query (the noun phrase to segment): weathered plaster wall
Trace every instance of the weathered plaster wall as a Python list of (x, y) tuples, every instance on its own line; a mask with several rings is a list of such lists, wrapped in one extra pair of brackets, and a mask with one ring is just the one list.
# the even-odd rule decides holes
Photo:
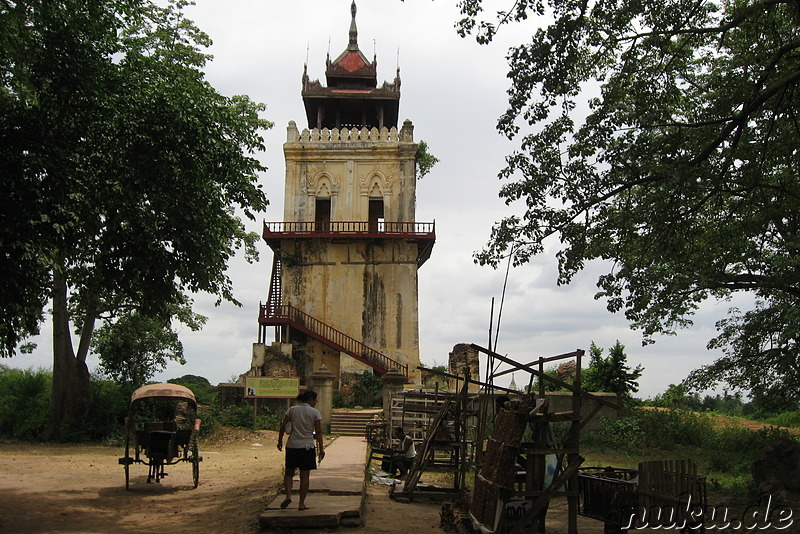
[[(473, 380), (480, 380), (480, 367), (478, 351), (469, 344), (465, 343), (460, 343), (453, 346), (453, 351), (449, 354), (448, 367), (449, 373), (458, 376), (463, 377), (465, 373), (465, 368), (469, 368), (470, 372), (470, 378)], [(463, 382), (453, 379), (449, 379), (449, 389), (452, 391), (457, 391)], [(469, 384), (468, 389), (469, 393), (477, 393), (481, 388), (476, 384)]]
[[(400, 239), (337, 239), (289, 240), (282, 244), (282, 300), (392, 358), (408, 365), (414, 381), (418, 383), (419, 348), (417, 262), (418, 249), (416, 243)], [(415, 222), (415, 156), (417, 146), (413, 141), (413, 126), (407, 120), (402, 130), (316, 130), (299, 132), (293, 122), (289, 124), (284, 150), (286, 161), (286, 186), (284, 220), (288, 222), (315, 221), (316, 198), (330, 198), (331, 221), (368, 221), (370, 199), (382, 198), (384, 205), (384, 221)], [(313, 360), (315, 370), (323, 363), (338, 377), (341, 372), (361, 374), (367, 367), (349, 356), (329, 354), (330, 349), (319, 343), (307, 343), (306, 351)]]
[(415, 157), (417, 145), (413, 141), (413, 125), (408, 120), (399, 132), (395, 128), (378, 130), (304, 130), (300, 133), (293, 121), (289, 125), (284, 150), (286, 166), (284, 221), (315, 221), (315, 199), (319, 197), (331, 199), (331, 221), (364, 221), (368, 220), (369, 198), (382, 198), (384, 202), (384, 218), (388, 221), (415, 221), (416, 188)]

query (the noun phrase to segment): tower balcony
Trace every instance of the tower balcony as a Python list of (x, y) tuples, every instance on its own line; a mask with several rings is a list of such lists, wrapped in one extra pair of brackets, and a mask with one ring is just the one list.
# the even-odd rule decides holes
[(435, 222), (401, 222), (379, 221), (309, 221), (307, 222), (264, 222), (262, 237), (274, 251), (280, 250), (281, 240), (296, 239), (401, 239), (415, 241), (418, 245), (419, 252), (417, 259), (418, 265), (422, 265), (430, 256), (435, 240)]

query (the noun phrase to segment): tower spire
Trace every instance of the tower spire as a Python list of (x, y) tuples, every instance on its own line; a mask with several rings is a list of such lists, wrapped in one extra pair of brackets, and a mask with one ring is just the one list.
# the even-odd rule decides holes
[(355, 0), (353, 0), (351, 6), (351, 12), (352, 18), (349, 33), (349, 43), (348, 50), (358, 50), (357, 36), (356, 17), (357, 9), (356, 5)]

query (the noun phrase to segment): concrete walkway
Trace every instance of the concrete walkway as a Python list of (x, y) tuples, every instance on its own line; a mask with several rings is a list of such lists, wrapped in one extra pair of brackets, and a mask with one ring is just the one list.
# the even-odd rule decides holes
[(280, 493), (258, 518), (261, 529), (309, 528), (334, 528), (340, 526), (357, 526), (361, 524), (361, 511), (364, 494), (367, 443), (364, 437), (354, 437), (340, 436), (325, 448), (325, 458), (310, 475), (310, 489), (305, 504), (310, 508), (302, 511), (297, 510), (299, 499), (299, 477), (295, 476), (293, 488), (292, 502), (287, 509), (280, 509), (280, 504), (285, 498), (282, 487)]

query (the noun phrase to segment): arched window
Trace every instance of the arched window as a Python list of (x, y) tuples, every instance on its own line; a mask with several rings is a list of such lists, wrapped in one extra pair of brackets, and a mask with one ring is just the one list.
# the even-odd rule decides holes
[(374, 180), (371, 188), (369, 194), (368, 219), (369, 223), (369, 231), (372, 233), (382, 232), (384, 229), (384, 201), (383, 194), (378, 184), (378, 180)]

